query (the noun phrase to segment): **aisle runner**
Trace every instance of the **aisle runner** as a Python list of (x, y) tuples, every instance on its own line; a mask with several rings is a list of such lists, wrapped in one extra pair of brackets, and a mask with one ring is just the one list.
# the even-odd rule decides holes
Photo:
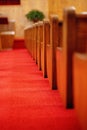
[(48, 79), (44, 79), (41, 71), (38, 71), (38, 68), (27, 51), (26, 49), (21, 49), (17, 50), (0, 52), (0, 130), (80, 130), (76, 116), (74, 110), (67, 110), (63, 107), (59, 93), (57, 90), (52, 91), (50, 88), (49, 84)]

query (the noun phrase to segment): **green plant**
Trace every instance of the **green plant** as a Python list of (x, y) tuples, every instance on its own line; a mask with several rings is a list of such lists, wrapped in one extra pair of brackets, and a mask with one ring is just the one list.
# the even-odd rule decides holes
[(29, 11), (26, 15), (27, 19), (29, 19), (31, 21), (35, 22), (43, 20), (45, 16), (44, 16), (43, 12), (42, 12), (38, 10), (33, 10)]

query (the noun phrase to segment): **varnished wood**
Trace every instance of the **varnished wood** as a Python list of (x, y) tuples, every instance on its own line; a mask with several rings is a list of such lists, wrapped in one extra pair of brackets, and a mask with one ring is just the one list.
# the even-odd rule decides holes
[(63, 21), (61, 20), (62, 21), (58, 21), (58, 43), (57, 47), (62, 47), (63, 41)]
[(74, 7), (70, 7), (72, 8), (65, 9), (64, 14), (64, 21), (63, 38), (63, 52), (64, 62), (63, 66), (64, 70), (64, 77), (65, 75), (64, 82), (64, 88), (65, 96), (64, 100), (65, 100), (66, 107), (73, 107), (73, 63), (72, 61), (73, 53), (76, 51), (83, 53), (83, 52), (85, 53), (87, 49), (87, 28), (86, 30), (87, 26), (87, 15), (81, 14), (77, 15)]
[(60, 95), (63, 101), (65, 97), (64, 96), (64, 85), (63, 76), (64, 78), (63, 74), (64, 76), (63, 65), (64, 60), (63, 59), (63, 21), (58, 20), (58, 44), (56, 50), (56, 66), (57, 80), (57, 87), (60, 93)]
[(4, 49), (12, 48), (13, 46), (15, 35), (15, 21), (13, 20), (9, 20), (11, 21), (7, 21), (7, 23), (4, 23), (0, 24), (0, 32), (1, 44), (1, 48)]
[(0, 33), (1, 43), (2, 49), (9, 49), (13, 47), (14, 42), (15, 32), (13, 31), (7, 31), (9, 32), (4, 32)]
[(34, 25), (30, 25), (32, 26), (28, 26), (28, 27), (24, 29), (24, 34), (26, 47), (30, 53), (33, 58), (34, 58)]
[(64, 20), (63, 28), (64, 26), (63, 31), (63, 69), (64, 73), (63, 74), (64, 90), (64, 94), (63, 98), (65, 106), (69, 108), (72, 108), (73, 106), (73, 79), (72, 75), (73, 77), (72, 72), (73, 67), (72, 64), (73, 66), (72, 60), (72, 56), (75, 49), (75, 40), (76, 36), (75, 38), (76, 33), (75, 28), (75, 8), (71, 7), (73, 8), (65, 9), (64, 12), (64, 18), (63, 22)]
[(0, 36), (0, 52), (2, 49), (1, 38)]
[(43, 42), (43, 22), (42, 21), (37, 24), (39, 24), (38, 27), (38, 66), (39, 70), (43, 69), (41, 67), (41, 45)]
[(43, 76), (46, 77), (47, 77), (47, 44), (50, 44), (50, 25), (49, 20), (44, 20), (43, 33), (43, 45), (42, 56), (41, 61), (42, 59), (42, 64)]
[(74, 94), (73, 92), (74, 98), (74, 107), (76, 111), (79, 118), (80, 123), (83, 130), (86, 130), (87, 128), (87, 102), (86, 104), (85, 100), (87, 97), (87, 81), (86, 77), (87, 73), (87, 11), (86, 13), (76, 14), (76, 12), (74, 16), (75, 22), (75, 28), (74, 28), (76, 33), (75, 38), (74, 52), (73, 61), (73, 84), (74, 82), (73, 86)]
[(87, 76), (86, 78), (87, 72), (87, 54), (75, 53), (73, 57), (73, 62), (74, 66), (73, 75), (74, 81), (73, 79), (74, 83), (74, 107), (78, 116), (79, 121), (82, 128), (82, 130), (87, 130), (87, 105), (86, 101), (87, 97)]
[(15, 33), (15, 20), (10, 20), (9, 19), (8, 24), (0, 24), (0, 32), (7, 31), (14, 31)]
[(52, 67), (51, 65), (52, 69), (51, 67), (52, 71), (51, 77), (52, 75), (51, 88), (53, 89), (57, 89), (56, 75), (56, 48), (58, 44), (58, 17), (56, 16), (51, 16), (50, 19), (50, 27), (51, 25), (50, 35), (51, 41), (50, 39), (51, 49), (51, 61)]
[(77, 42), (76, 47), (76, 51), (83, 53), (83, 52), (87, 52), (87, 14), (78, 14), (75, 16), (76, 22), (75, 21), (76, 31), (76, 44)]
[(35, 61), (36, 51), (36, 28), (34, 24), (33, 26), (33, 58)]
[(35, 26), (35, 61), (37, 65), (37, 49), (38, 37), (38, 23), (36, 23)]

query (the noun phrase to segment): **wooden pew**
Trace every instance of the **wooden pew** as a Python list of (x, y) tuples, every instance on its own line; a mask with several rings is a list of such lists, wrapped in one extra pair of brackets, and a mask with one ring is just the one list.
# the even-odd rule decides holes
[(72, 108), (73, 106), (73, 85), (72, 70), (72, 57), (74, 49), (75, 49), (73, 43), (74, 42), (76, 33), (75, 32), (73, 29), (74, 25), (73, 24), (73, 14), (71, 10), (73, 9), (70, 10), (71, 16), (70, 16), (65, 12), (67, 12), (65, 9), (64, 14), (64, 16), (62, 25), (64, 25), (61, 28), (61, 33), (58, 34), (59, 38), (61, 35), (62, 39), (61, 37), (59, 41), (58, 45), (59, 44), (56, 50), (56, 55), (57, 77), (57, 85), (64, 103), (64, 106), (67, 108)]
[(46, 78), (47, 76), (47, 45), (50, 44), (50, 25), (49, 20), (46, 20), (46, 18), (43, 22), (43, 42), (41, 44), (41, 66), (43, 73), (43, 77)]
[(58, 38), (57, 33), (58, 35), (57, 30), (58, 32), (58, 22), (57, 18), (58, 20), (57, 16), (51, 16), (50, 19), (50, 24), (48, 26), (48, 32), (47, 45), (46, 49), (47, 53), (47, 62), (46, 60), (47, 64), (47, 75), (50, 83), (51, 89), (57, 89), (56, 76), (56, 47), (58, 43), (58, 39), (57, 41)]
[(28, 51), (29, 43), (30, 31), (30, 26), (29, 26), (25, 28), (24, 29), (24, 35), (25, 41), (25, 45)]
[(36, 64), (38, 64), (39, 60), (39, 42), (40, 44), (39, 39), (39, 24), (37, 22), (36, 31), (37, 35), (36, 44)]
[(33, 23), (31, 33), (31, 44), (32, 48), (31, 46), (32, 50), (31, 53), (34, 60), (34, 34), (35, 32), (34, 27), (35, 25)]
[(27, 27), (24, 29), (24, 31), (25, 43), (26, 47), (31, 55), (32, 55), (33, 51), (32, 50), (32, 33), (33, 31), (32, 30), (33, 26), (32, 25)]
[(28, 37), (29, 33), (28, 35), (28, 27), (24, 28), (24, 33), (25, 45), (27, 49), (28, 47), (28, 39), (29, 41)]
[(38, 32), (38, 23), (35, 23), (34, 26), (34, 58), (37, 65), (37, 50), (38, 52), (37, 48), (38, 38), (39, 37)]
[[(65, 97), (64, 88), (64, 73), (63, 66), (64, 62), (63, 64), (64, 61), (63, 56), (63, 21), (60, 21), (58, 18), (58, 26), (57, 24), (58, 28), (58, 33), (57, 31), (58, 35), (57, 33), (58, 37), (58, 40), (57, 38), (58, 42), (56, 49), (56, 65), (57, 79), (57, 86), (60, 93), (60, 95), (63, 101), (65, 101), (63, 100), (67, 97)], [(67, 103), (64, 103), (65, 107), (66, 105), (65, 104)]]
[(34, 23), (33, 28), (33, 59), (36, 60), (36, 25)]
[(15, 33), (15, 20), (8, 20), (7, 23), (1, 24), (0, 25), (0, 32), (4, 32), (7, 31), (5, 32), (10, 31), (14, 31)]
[(63, 87), (62, 89), (63, 93), (63, 98), (65, 106), (69, 108), (73, 107), (74, 104), (73, 99), (74, 98), (73, 95), (73, 60), (72, 62), (73, 53), (76, 51), (83, 53), (81, 52), (86, 52), (87, 45), (86, 34), (87, 30), (86, 25), (87, 27), (87, 15), (83, 15), (79, 14), (77, 15), (75, 12), (75, 8), (71, 7), (73, 8), (65, 9), (64, 12), (64, 17), (63, 22), (64, 20), (63, 29), (63, 48), (62, 50), (63, 64), (62, 68), (63, 70), (62, 74), (63, 73), (62, 77)]
[[(4, 18), (6, 19), (4, 19), (0, 22), (2, 22), (0, 25), (0, 34), (1, 42), (1, 46), (2, 50), (5, 49), (9, 49), (13, 47), (15, 35), (15, 21), (13, 20), (9, 20), (8, 22), (8, 19)], [(3, 18), (3, 17), (2, 16), (2, 18)], [(4, 20), (4, 21), (3, 22), (3, 20)]]
[(38, 45), (39, 33), (38, 28), (39, 30), (39, 24), (37, 23), (34, 24), (29, 26), (24, 29), (24, 33), (25, 43), (26, 47), (33, 58), (35, 61), (37, 65), (38, 62), (38, 52), (37, 54), (38, 50)]
[(30, 52), (33, 58), (33, 24), (30, 30), (30, 35), (29, 39), (30, 39), (29, 43), (30, 47)]
[(28, 48), (28, 44), (27, 46), (28, 40), (28, 28), (26, 28), (28, 27), (24, 28), (24, 34), (25, 44), (26, 48)]
[(1, 43), (2, 49), (12, 49), (13, 47), (15, 35), (15, 32), (13, 31), (5, 31), (7, 32), (2, 32), (0, 33)]
[(39, 21), (41, 22), (38, 22), (38, 27), (36, 28), (38, 28), (37, 33), (38, 37), (37, 35), (37, 62), (39, 70), (42, 70), (41, 63), (41, 45), (43, 42), (43, 21)]
[(72, 77), (71, 77), (73, 96), (73, 101), (74, 107), (77, 113), (78, 117), (79, 120), (82, 128), (82, 130), (87, 130), (87, 105), (86, 101), (87, 97), (87, 77), (86, 79), (87, 71), (87, 13), (76, 14), (76, 10), (74, 8), (70, 8), (70, 9), (65, 10), (65, 17), (66, 19), (65, 24), (67, 29), (66, 32), (66, 36), (68, 36), (68, 39), (66, 39), (67, 43), (68, 53), (70, 56), (72, 64), (72, 72), (71, 70)]

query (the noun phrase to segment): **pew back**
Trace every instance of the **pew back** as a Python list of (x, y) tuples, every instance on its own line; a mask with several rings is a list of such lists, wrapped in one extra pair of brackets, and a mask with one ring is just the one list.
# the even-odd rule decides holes
[(0, 32), (9, 31), (14, 31), (15, 33), (15, 20), (10, 20), (9, 19), (8, 24), (0, 24)]
[(60, 92), (62, 96), (65, 106), (69, 108), (73, 107), (73, 64), (72, 60), (73, 54), (75, 51), (82, 52), (80, 53), (86, 52), (87, 44), (86, 45), (87, 39), (86, 41), (87, 32), (86, 26), (87, 28), (87, 16), (84, 14), (83, 16), (82, 14), (78, 15), (75, 12), (75, 8), (71, 7), (72, 8), (66, 9), (64, 10), (63, 27), (63, 35), (62, 48), (57, 49), (57, 80), (57, 84), (61, 92)]

